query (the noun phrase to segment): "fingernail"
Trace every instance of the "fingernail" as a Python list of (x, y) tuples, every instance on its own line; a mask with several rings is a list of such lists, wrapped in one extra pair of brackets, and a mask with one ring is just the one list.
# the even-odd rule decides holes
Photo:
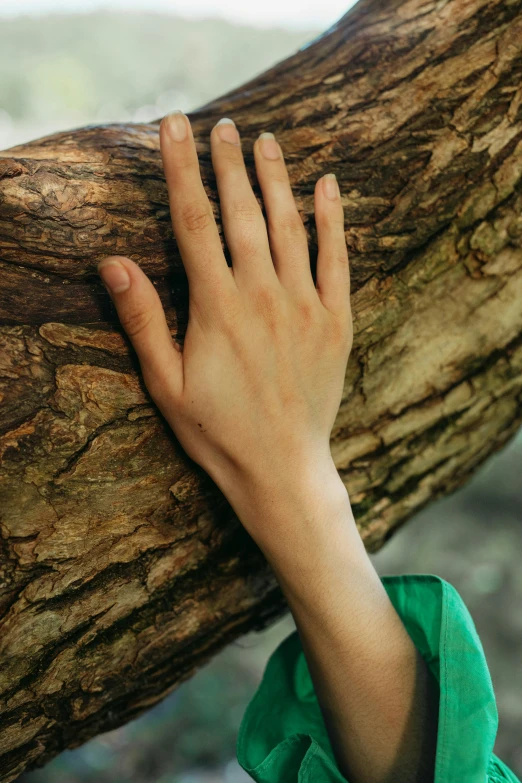
[(267, 159), (275, 160), (280, 157), (280, 149), (273, 133), (267, 132), (262, 132), (259, 137), (261, 154)]
[(178, 142), (184, 141), (187, 137), (188, 133), (187, 123), (187, 119), (183, 112), (176, 110), (167, 115), (166, 121), (169, 134), (172, 139)]
[(222, 118), (216, 125), (218, 136), (223, 141), (235, 144), (239, 144), (239, 134), (233, 120), (229, 118)]
[(104, 283), (111, 293), (119, 293), (127, 290), (130, 286), (130, 278), (128, 273), (124, 266), (119, 261), (113, 260), (103, 261), (98, 264), (98, 271)]
[(335, 173), (329, 173), (323, 176), (323, 189), (326, 197), (333, 200), (336, 199), (340, 196), (340, 192)]

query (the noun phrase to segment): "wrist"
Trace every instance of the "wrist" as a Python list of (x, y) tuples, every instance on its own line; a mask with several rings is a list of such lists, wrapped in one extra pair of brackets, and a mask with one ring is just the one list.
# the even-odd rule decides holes
[(322, 508), (308, 517), (301, 529), (283, 542), (270, 543), (262, 548), (291, 607), (300, 604), (309, 609), (314, 605), (318, 615), (325, 616), (335, 609), (337, 599), (342, 600), (354, 590), (369, 582), (374, 582), (379, 579), (370, 560), (356, 525), (347, 493), (343, 499), (337, 501), (324, 496)]
[(331, 458), (318, 463), (296, 466), (287, 477), (266, 475), (247, 482), (236, 482), (224, 492), (241, 522), (260, 548), (277, 574), (284, 573), (287, 579), (294, 579), (312, 569), (322, 568), (331, 558), (339, 547), (359, 557), (365, 550), (355, 523), (347, 491)]

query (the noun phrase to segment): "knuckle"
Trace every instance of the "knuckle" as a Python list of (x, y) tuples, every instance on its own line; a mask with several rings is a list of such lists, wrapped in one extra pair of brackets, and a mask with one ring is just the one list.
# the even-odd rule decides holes
[(318, 304), (321, 300), (316, 296), (317, 301), (312, 297), (304, 295), (299, 297), (295, 302), (295, 306), (292, 317), (292, 330), (297, 335), (297, 339), (316, 339), (319, 335), (319, 339), (322, 340), (323, 328), (322, 312)]
[(270, 176), (271, 181), (276, 183), (279, 185), (289, 186), (289, 181), (288, 172), (284, 164), (281, 168), (278, 166), (276, 167), (276, 171), (273, 171)]
[(274, 222), (274, 228), (283, 232), (283, 233), (291, 238), (296, 238), (305, 236), (305, 230), (301, 218), (297, 212), (291, 212), (278, 216)]
[(238, 201), (233, 204), (232, 211), (235, 220), (248, 225), (255, 223), (259, 218), (260, 212), (256, 202), (256, 205), (243, 201)]
[(267, 285), (259, 285), (253, 294), (253, 301), (255, 309), (265, 322), (274, 327), (276, 322), (279, 308), (279, 296), (274, 287)]
[(175, 169), (177, 173), (182, 175), (181, 181), (186, 181), (190, 178), (197, 176), (200, 176), (199, 164), (194, 162), (192, 159), (181, 155), (175, 162)]
[(330, 227), (338, 228), (340, 230), (344, 230), (345, 221), (344, 216), (344, 212), (339, 212), (335, 209), (333, 210), (329, 209), (321, 210), (323, 209), (317, 211), (316, 218), (319, 222)]
[(243, 305), (236, 288), (227, 286), (222, 287), (218, 286), (215, 291), (215, 296), (212, 302), (195, 297), (190, 299), (189, 309), (202, 328), (216, 330), (226, 334), (234, 335), (237, 330), (243, 314)]
[(332, 227), (334, 227), (338, 230), (340, 234), (344, 234), (345, 221), (343, 215), (336, 215), (334, 214), (330, 216), (329, 223)]
[(342, 266), (348, 266), (348, 253), (346, 247), (341, 247), (338, 251), (333, 253), (333, 257), (332, 259), (333, 263)]
[(297, 304), (299, 326), (306, 330), (310, 327), (315, 324), (316, 320), (317, 308), (315, 304), (308, 299), (301, 299)]
[(206, 231), (211, 224), (213, 217), (206, 206), (198, 203), (190, 203), (185, 205), (181, 208), (180, 221), (183, 228), (189, 233), (196, 235), (200, 234)]
[(151, 312), (141, 309), (132, 309), (122, 315), (120, 319), (125, 331), (130, 338), (134, 338), (147, 329), (153, 318), (153, 316)]
[(232, 144), (227, 144), (223, 145), (220, 145), (220, 149), (218, 159), (221, 159), (225, 165), (230, 165), (234, 167), (244, 168), (244, 159), (240, 148)]

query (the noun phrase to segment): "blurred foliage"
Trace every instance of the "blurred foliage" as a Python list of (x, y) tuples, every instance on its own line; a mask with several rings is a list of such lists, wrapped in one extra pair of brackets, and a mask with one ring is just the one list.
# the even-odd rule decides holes
[[(242, 84), (300, 48), (322, 31), (259, 30), (218, 20), (189, 20), (167, 15), (98, 12), (84, 15), (56, 15), (2, 19), (0, 30), (0, 148), (82, 124), (123, 121), (147, 122), (177, 108), (188, 112)], [(497, 696), (500, 724), (495, 751), (521, 777), (522, 771), (520, 728), (522, 721), (522, 669), (520, 665), (520, 641), (522, 630), (522, 500), (522, 436), (521, 432), (506, 448), (489, 460), (463, 489), (427, 507), (404, 525), (372, 560), (379, 573), (436, 573), (451, 582), (461, 594), (474, 619), (485, 650)], [(295, 626), (290, 615), (263, 632), (248, 634), (215, 657), (206, 667), (154, 708), (127, 725), (62, 754), (44, 768), (21, 776), (19, 783), (242, 783), (249, 780), (235, 762), (235, 743), (240, 719), (261, 677), (268, 656)]]
[[(22, 16), (0, 20), (0, 107), (14, 124), (44, 125), (46, 133), (51, 125), (64, 129), (72, 125), (129, 120), (151, 121), (176, 108), (189, 111), (243, 83), (293, 53), (321, 31), (291, 31), (283, 29), (258, 29), (217, 19), (196, 20), (156, 13), (122, 13), (99, 11), (94, 13), (69, 15), (53, 14), (41, 17)], [(10, 146), (18, 141), (10, 137)]]

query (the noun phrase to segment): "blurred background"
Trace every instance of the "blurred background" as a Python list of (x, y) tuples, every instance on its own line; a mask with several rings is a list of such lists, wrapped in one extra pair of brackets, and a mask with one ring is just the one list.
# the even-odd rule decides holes
[[(0, 0), (0, 150), (61, 130), (89, 124), (124, 121), (147, 122), (177, 108), (188, 112), (250, 79), (310, 42), (335, 22), (354, 3), (349, 0), (316, 0), (310, 3), (270, 0), (255, 5), (233, 0), (112, 0), (100, 4), (82, 0)], [(426, 509), (404, 525), (372, 560), (379, 573), (436, 573), (455, 585), (472, 615), (484, 647), (496, 692), (500, 724), (494, 751), (522, 778), (522, 671), (521, 658), (522, 618), (522, 431), (503, 450), (489, 460), (466, 487)], [(235, 743), (241, 717), (261, 678), (268, 656), (295, 627), (288, 615), (266, 631), (245, 636), (219, 654), (195, 676), (145, 715), (72, 751), (67, 751), (45, 767), (22, 776), (18, 783), (246, 783), (251, 780), (236, 763)]]

